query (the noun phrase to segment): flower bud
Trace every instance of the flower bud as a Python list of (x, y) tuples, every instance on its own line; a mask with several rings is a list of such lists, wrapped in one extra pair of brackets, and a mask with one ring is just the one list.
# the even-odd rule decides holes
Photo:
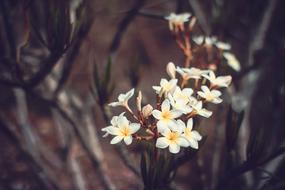
[(197, 21), (196, 17), (192, 17), (192, 18), (189, 23), (189, 30), (191, 31), (196, 23)]
[(148, 104), (142, 108), (142, 111), (143, 117), (147, 118), (148, 117), (152, 114), (153, 108), (150, 104)]
[(142, 95), (141, 91), (139, 91), (136, 101), (137, 108), (140, 112), (141, 110), (141, 105), (142, 99)]
[(168, 75), (173, 79), (175, 79), (176, 72), (176, 68), (173, 62), (169, 62), (167, 65), (166, 70)]

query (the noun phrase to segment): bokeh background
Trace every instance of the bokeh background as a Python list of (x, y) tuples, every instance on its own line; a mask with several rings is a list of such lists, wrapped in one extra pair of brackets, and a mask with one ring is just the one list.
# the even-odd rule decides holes
[(241, 64), (240, 72), (228, 69), (222, 71), (224, 75), (229, 74), (233, 76), (233, 85), (225, 92), (223, 105), (209, 107), (215, 112), (212, 118), (201, 120), (199, 131), (208, 138), (199, 152), (178, 170), (172, 189), (285, 189), (284, 177), (285, 162), (284, 158), (285, 110), (285, 24), (284, 1), (278, 0), (112, 0), (0, 0), (0, 167), (0, 188), (4, 190), (73, 189), (87, 190), (92, 189), (142, 189), (142, 182), (138, 171), (141, 147), (133, 145), (127, 148), (123, 145), (111, 146), (108, 138), (102, 138), (101, 128), (107, 125), (108, 115), (115, 115), (123, 110), (117, 109), (109, 109), (104, 105), (116, 99), (119, 93), (125, 92), (134, 87), (143, 91), (144, 103), (154, 103), (155, 95), (151, 87), (159, 83), (160, 78), (166, 77), (165, 67), (169, 60), (182, 67), (184, 58), (168, 28), (168, 22), (163, 18), (173, 12), (180, 13), (189, 12), (197, 17), (198, 22), (195, 34), (216, 36), (221, 40), (231, 44), (233, 52)]

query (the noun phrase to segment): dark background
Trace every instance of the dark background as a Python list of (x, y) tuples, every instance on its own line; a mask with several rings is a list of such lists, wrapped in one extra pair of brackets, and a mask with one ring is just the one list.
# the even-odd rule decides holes
[[(285, 82), (285, 27), (285, 2), (280, 0), (154, 0), (84, 0), (72, 10), (76, 18), (74, 25), (70, 25), (70, 2), (61, 0), (21, 0), (0, 0), (0, 7), (0, 166), (0, 189), (113, 189), (141, 189), (142, 185), (135, 166), (139, 166), (139, 147), (110, 146), (109, 139), (103, 139), (100, 129), (107, 125), (109, 109), (105, 108), (106, 103), (116, 100), (118, 94), (135, 87), (143, 91), (144, 102), (154, 103), (155, 97), (151, 86), (159, 83), (160, 78), (166, 77), (165, 66), (170, 60), (181, 66), (184, 59), (168, 29), (168, 23), (163, 18), (172, 12), (190, 12), (198, 18), (197, 34), (214, 35), (232, 45), (232, 52), (237, 56), (242, 68), (239, 73), (229, 69), (223, 73), (233, 75), (233, 84), (226, 93), (223, 104), (210, 109), (214, 110), (213, 118), (201, 121), (200, 130), (203, 135), (207, 135), (207, 140), (197, 155), (179, 169), (172, 189), (285, 189), (284, 176), (285, 162), (284, 158)], [(103, 80), (109, 70), (105, 68), (110, 58), (112, 62), (109, 79)], [(119, 112), (113, 109), (111, 116)]]

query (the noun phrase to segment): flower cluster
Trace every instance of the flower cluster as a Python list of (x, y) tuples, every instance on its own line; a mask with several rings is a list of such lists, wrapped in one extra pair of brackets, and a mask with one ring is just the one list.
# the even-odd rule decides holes
[[(198, 149), (198, 143), (202, 138), (201, 134), (196, 130), (194, 130), (194, 117), (199, 116), (209, 118), (213, 112), (205, 108), (206, 103), (218, 104), (222, 102), (220, 88), (227, 87), (231, 84), (231, 76), (216, 76), (214, 72), (210, 70), (202, 70), (193, 67), (189, 68), (183, 68), (176, 66), (171, 62), (167, 65), (166, 70), (170, 78), (169, 80), (164, 78), (160, 79), (160, 86), (152, 86), (157, 96), (157, 101), (155, 107), (148, 104), (142, 107), (142, 95), (139, 91), (136, 103), (137, 112), (132, 111), (128, 104), (129, 99), (134, 95), (134, 88), (125, 94), (119, 95), (118, 101), (108, 104), (113, 107), (120, 106), (124, 107), (133, 122), (127, 119), (125, 112), (118, 116), (114, 116), (111, 121), (111, 125), (101, 129), (106, 133), (105, 136), (110, 135), (114, 136), (110, 144), (115, 144), (124, 141), (128, 146), (135, 139), (139, 141), (144, 140), (154, 142), (155, 146), (162, 149), (169, 148), (170, 153), (179, 153), (182, 146), (185, 148), (190, 147), (194, 149)], [(180, 75), (176, 76), (177, 72)]]
[(222, 52), (223, 57), (225, 58), (229, 66), (236, 71), (240, 71), (240, 64), (236, 57), (233, 53), (230, 52), (231, 48), (231, 45), (225, 42), (220, 41), (216, 38), (218, 37), (211, 37), (197, 36), (193, 38), (193, 40), (194, 42), (199, 45), (205, 45), (206, 47), (210, 47), (214, 46), (221, 50)]
[[(212, 37), (199, 35), (201, 36), (196, 36), (191, 39), (199, 46), (204, 46), (208, 48), (211, 47), (215, 47), (222, 51), (221, 55), (226, 61), (228, 65), (229, 66), (236, 71), (240, 71), (241, 68), (238, 60), (234, 54), (230, 52), (231, 48), (230, 44), (225, 42), (219, 41), (217, 37), (213, 36)], [(189, 22), (187, 29), (191, 31), (196, 21), (196, 18), (189, 13), (183, 13), (179, 14), (171, 13), (167, 16), (165, 18), (168, 22), (170, 31), (177, 35), (177, 36), (181, 35), (180, 32), (182, 32), (182, 33), (186, 31), (184, 25), (188, 23)], [(185, 54), (189, 54), (185, 48), (181, 48), (185, 50)], [(178, 42), (180, 38), (179, 36), (177, 40)], [(190, 47), (189, 43), (186, 47)], [(189, 31), (185, 33), (189, 34)], [(179, 42), (179, 43), (181, 47), (181, 42)]]
[(165, 17), (165, 19), (169, 21), (169, 29), (172, 31), (180, 29), (180, 30), (184, 30), (184, 23), (189, 21), (189, 19), (191, 16), (191, 14), (189, 13), (185, 13), (179, 14), (171, 13), (170, 15)]

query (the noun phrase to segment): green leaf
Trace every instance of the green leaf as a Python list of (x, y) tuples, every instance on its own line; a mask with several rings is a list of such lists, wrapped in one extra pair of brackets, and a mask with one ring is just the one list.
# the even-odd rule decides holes
[(109, 56), (106, 67), (105, 66), (104, 80), (103, 84), (106, 86), (107, 86), (109, 85), (111, 72), (112, 62), (111, 57)]

